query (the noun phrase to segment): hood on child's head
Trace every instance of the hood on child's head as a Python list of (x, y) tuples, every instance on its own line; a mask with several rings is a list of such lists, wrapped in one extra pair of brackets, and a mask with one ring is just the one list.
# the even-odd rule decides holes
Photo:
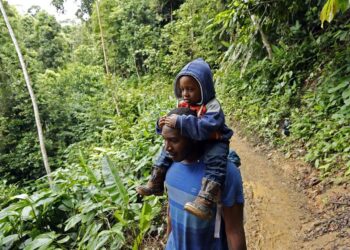
[(182, 98), (180, 89), (179, 85), (179, 81), (180, 77), (185, 76), (190, 76), (196, 79), (199, 84), (201, 91), (201, 98), (202, 96), (201, 102), (197, 105), (205, 104), (215, 97), (215, 92), (212, 73), (209, 65), (201, 58), (199, 58), (194, 60), (189, 63), (184, 67), (182, 69), (176, 77), (174, 84), (174, 89), (175, 95), (178, 99)]

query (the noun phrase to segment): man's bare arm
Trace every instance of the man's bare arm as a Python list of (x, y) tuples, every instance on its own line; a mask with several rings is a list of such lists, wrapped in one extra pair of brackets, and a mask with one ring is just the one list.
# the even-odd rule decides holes
[(230, 207), (223, 207), (223, 214), (225, 225), (225, 230), (227, 238), (228, 246), (230, 250), (245, 250), (247, 249), (246, 244), (245, 233), (243, 223), (243, 209), (244, 205), (242, 204), (236, 204)]

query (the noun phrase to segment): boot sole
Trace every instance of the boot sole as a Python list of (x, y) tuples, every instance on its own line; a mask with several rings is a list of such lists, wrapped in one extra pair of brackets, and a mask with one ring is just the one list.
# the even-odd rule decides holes
[(153, 195), (157, 196), (161, 196), (165, 193), (163, 191), (157, 192), (150, 192), (138, 187), (137, 189), (136, 187), (136, 191), (139, 195), (144, 196), (148, 196)]
[(211, 215), (208, 215), (203, 213), (195, 207), (190, 204), (185, 204), (184, 209), (190, 213), (203, 220), (207, 220), (211, 219)]

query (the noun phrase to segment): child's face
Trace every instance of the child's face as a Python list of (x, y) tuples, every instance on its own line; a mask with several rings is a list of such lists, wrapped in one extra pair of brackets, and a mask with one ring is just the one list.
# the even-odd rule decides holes
[(184, 101), (189, 103), (191, 104), (195, 104), (201, 102), (202, 97), (201, 95), (201, 91), (198, 83), (193, 77), (187, 76), (182, 76), (179, 80), (179, 85), (181, 92), (182, 97)]

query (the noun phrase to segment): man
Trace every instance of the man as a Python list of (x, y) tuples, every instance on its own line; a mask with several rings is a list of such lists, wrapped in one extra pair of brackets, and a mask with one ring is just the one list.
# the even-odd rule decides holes
[[(201, 188), (201, 181), (205, 171), (205, 166), (201, 159), (202, 154), (199, 143), (182, 135), (180, 130), (164, 125), (161, 132), (165, 142), (165, 148), (174, 162), (167, 172), (166, 179), (166, 185), (168, 192), (169, 203), (168, 214), (168, 228), (169, 236), (166, 249), (203, 249), (207, 250), (212, 249), (246, 249), (245, 235), (243, 225), (243, 206), (244, 202), (241, 176), (238, 169), (232, 162), (228, 161), (226, 181), (222, 191), (221, 197), (222, 209), (213, 208), (213, 212), (216, 216), (209, 220), (202, 220), (184, 210), (183, 207), (185, 203), (194, 199), (198, 194)], [(190, 109), (182, 108), (178, 108), (169, 113), (169, 115), (173, 114), (182, 115), (194, 115)]]

